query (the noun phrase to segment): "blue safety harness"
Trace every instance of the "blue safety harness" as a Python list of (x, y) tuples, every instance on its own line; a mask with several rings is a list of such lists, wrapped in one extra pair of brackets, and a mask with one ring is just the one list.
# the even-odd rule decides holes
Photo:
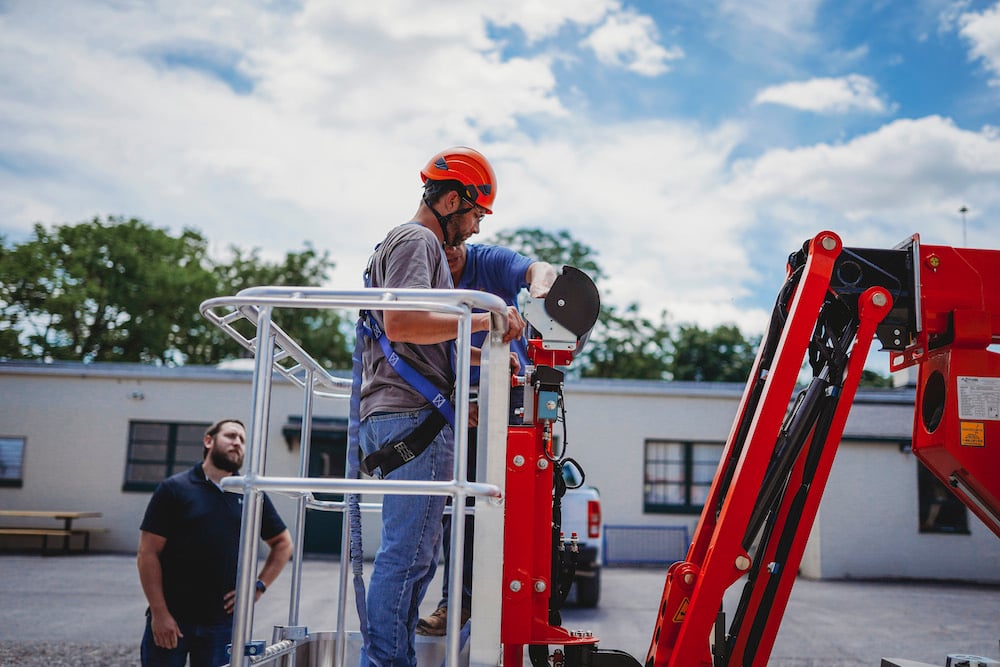
[[(377, 341), (386, 360), (396, 373), (431, 404), (436, 409), (412, 432), (401, 441), (388, 444), (359, 462), (360, 471), (371, 476), (377, 468), (383, 478), (395, 469), (420, 455), (434, 439), (446, 423), (454, 428), (455, 418), (454, 406), (449, 398), (393, 349), (392, 345), (371, 310), (362, 309), (356, 325), (355, 348), (357, 355), (365, 338)], [(374, 253), (364, 273), (364, 284), (366, 288), (371, 287), (371, 273)], [(360, 370), (356, 369), (353, 375), (354, 383), (360, 384)], [(360, 386), (356, 392), (352, 389), (352, 402), (356, 393), (360, 406)]]
[[(393, 470), (420, 455), (434, 439), (446, 423), (454, 427), (454, 407), (449, 398), (393, 350), (391, 343), (372, 313), (367, 309), (361, 311), (355, 327), (355, 344), (352, 356), (352, 386), (349, 411), (347, 473), (348, 478), (357, 479), (364, 473), (370, 475), (378, 468), (383, 478)], [(396, 373), (415, 389), (436, 408), (418, 427), (401, 441), (389, 444), (363, 459), (360, 444), (360, 401), (363, 367), (363, 351), (366, 338), (378, 341), (385, 358)], [(363, 566), (362, 532), (359, 493), (347, 494), (351, 562), (357, 608), (364, 644), (368, 646), (367, 620)], [(371, 260), (364, 273), (364, 286), (371, 287)]]
[(364, 335), (378, 342), (385, 358), (393, 369), (409, 384), (434, 406), (449, 424), (454, 426), (455, 418), (454, 407), (449, 398), (444, 395), (436, 386), (419, 373), (403, 358), (395, 352), (389, 340), (370, 311), (362, 310), (358, 322), (359, 326), (357, 329), (362, 331)]

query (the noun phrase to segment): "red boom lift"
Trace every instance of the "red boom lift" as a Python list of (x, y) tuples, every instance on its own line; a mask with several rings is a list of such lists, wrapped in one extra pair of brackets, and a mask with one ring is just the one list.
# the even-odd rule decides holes
[[(912, 448), (919, 460), (1000, 537), (1000, 354), (988, 348), (1000, 341), (1000, 252), (921, 244), (917, 235), (893, 250), (845, 248), (837, 234), (824, 230), (788, 258), (786, 282), (780, 292), (686, 559), (670, 566), (645, 667), (750, 665), (763, 666), (767, 663), (873, 339), (889, 352), (891, 371), (919, 365)], [(553, 450), (553, 426), (559, 419), (563, 367), (569, 364), (596, 319), (599, 302), (590, 280), (564, 270), (542, 312), (565, 328), (561, 344), (542, 334), (531, 339), (532, 364), (526, 375), (525, 425), (509, 429), (501, 637), (505, 665), (520, 665), (525, 645), (534, 667), (558, 663), (599, 667), (639, 667), (639, 661), (624, 652), (597, 649), (597, 638), (569, 633), (560, 626), (558, 610), (572, 547), (559, 537), (558, 504), (553, 514), (553, 472), (563, 463)], [(721, 610), (724, 592), (743, 578), (745, 583), (734, 615), (728, 622)], [(804, 360), (813, 373), (808, 385), (794, 396)], [(533, 318), (530, 308), (525, 315), (532, 326), (546, 318)]]

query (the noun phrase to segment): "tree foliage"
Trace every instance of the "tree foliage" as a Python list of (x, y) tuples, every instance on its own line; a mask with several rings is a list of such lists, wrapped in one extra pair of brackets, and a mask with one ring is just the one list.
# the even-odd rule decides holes
[[(631, 303), (620, 307), (603, 298), (599, 318), (574, 365), (575, 371), (586, 377), (649, 379), (670, 379), (684, 381), (745, 382), (753, 367), (760, 337), (746, 337), (735, 324), (723, 324), (707, 330), (693, 324), (669, 325), (667, 312), (663, 311), (655, 321), (642, 316), (637, 303)], [(520, 228), (496, 233), (487, 242), (509, 247), (529, 257), (548, 262), (559, 268), (565, 264), (584, 270), (599, 287), (606, 275), (597, 261), (597, 254), (592, 248), (574, 239), (568, 231), (533, 228)], [(861, 387), (890, 387), (892, 379), (865, 369), (860, 382)]]
[[(316, 286), (324, 284), (334, 265), (327, 252), (318, 252), (308, 243), (301, 252), (287, 252), (281, 261), (267, 261), (258, 247), (249, 251), (230, 245), (226, 261), (209, 258), (207, 241), (198, 231), (186, 229), (175, 237), (136, 218), (96, 218), (73, 225), (35, 226), (31, 238), (17, 246), (0, 239), (0, 359), (122, 361), (172, 365), (188, 363), (211, 364), (245, 355), (243, 348), (200, 315), (199, 306), (207, 298), (235, 294), (244, 288), (261, 285)], [(575, 372), (591, 377), (724, 381), (744, 381), (752, 365), (756, 341), (747, 340), (734, 325), (725, 325), (707, 331), (690, 324), (671, 329), (665, 310), (655, 320), (642, 315), (636, 302), (620, 306), (603, 299), (597, 322), (574, 366)], [(352, 327), (337, 311), (313, 309), (276, 309), (274, 320), (326, 368), (349, 368)], [(594, 250), (573, 238), (569, 232), (532, 228), (498, 233), (491, 241), (560, 267), (569, 264), (591, 275), (599, 287), (605, 276)]]
[(8, 358), (29, 358), (49, 360), (172, 362), (174, 353), (185, 346), (187, 333), (196, 326), (199, 299), (213, 291), (216, 282), (205, 267), (207, 242), (199, 233), (187, 229), (177, 238), (134, 219), (109, 218), (106, 223), (96, 218), (89, 222), (55, 227), (51, 232), (36, 223), (32, 240), (10, 249), (4, 244), (0, 264), (0, 292), (4, 317), (9, 328), (21, 335), (6, 337), (2, 354)]
[[(287, 252), (283, 262), (269, 262), (261, 258), (260, 248), (255, 248), (248, 252), (236, 246), (228, 247), (231, 258), (228, 262), (214, 266), (218, 282), (215, 295), (235, 294), (244, 289), (263, 285), (286, 286), (319, 286), (325, 282), (334, 266), (327, 252), (319, 253), (307, 242), (302, 252)], [(349, 328), (343, 318), (337, 311), (325, 309), (284, 308), (273, 311), (274, 321), (322, 365), (328, 368), (350, 368), (351, 358), (346, 332)], [(244, 350), (210, 322), (201, 319), (201, 332), (196, 339), (197, 345), (184, 351), (190, 363), (216, 363), (220, 359), (229, 359), (243, 355)], [(254, 333), (248, 328), (243, 333), (250, 337)]]
[(893, 386), (892, 377), (880, 374), (876, 371), (865, 369), (862, 373), (859, 383), (859, 387), (878, 388), (890, 388)]
[(549, 231), (538, 228), (521, 228), (514, 230), (502, 230), (493, 235), (488, 242), (497, 245), (507, 247), (533, 259), (550, 263), (558, 270), (564, 265), (570, 265), (585, 272), (597, 283), (606, 276), (596, 261), (596, 252), (588, 246), (574, 239), (568, 231), (564, 230)]
[[(232, 261), (218, 262), (208, 257), (206, 240), (199, 232), (187, 229), (175, 237), (136, 218), (109, 217), (105, 220), (96, 218), (79, 224), (55, 226), (51, 231), (35, 224), (31, 238), (17, 246), (0, 241), (0, 358), (17, 359), (141, 362), (170, 365), (189, 363), (211, 364), (241, 355), (243, 349), (200, 315), (199, 304), (207, 298), (233, 293), (254, 284), (319, 285), (334, 264), (309, 246), (301, 253), (288, 253), (283, 262), (269, 263), (261, 259), (258, 249), (248, 253), (231, 247)], [(291, 312), (278, 321), (292, 335), (315, 341), (318, 360), (334, 367), (347, 367), (350, 357), (338, 316), (307, 311)]]
[(759, 340), (747, 340), (735, 325), (721, 325), (711, 330), (705, 330), (695, 325), (681, 325), (674, 338), (674, 354), (669, 366), (673, 379), (678, 380), (698, 381), (741, 382), (745, 381), (752, 369)]
[[(327, 250), (321, 254), (307, 242), (303, 251), (297, 253), (287, 252), (282, 263), (270, 263), (260, 258), (260, 249), (255, 248), (248, 253), (234, 245), (229, 248), (232, 258), (230, 262), (217, 268), (220, 276), (220, 294), (234, 294), (248, 287), (267, 285), (278, 286), (320, 286), (325, 282), (335, 265), (330, 259)], [(338, 311), (327, 309), (276, 309), (273, 320), (322, 365), (328, 368), (349, 368), (351, 364), (349, 341), (353, 343), (353, 327), (349, 325)]]
[(639, 315), (638, 304), (632, 303), (621, 309), (602, 305), (600, 317), (590, 338), (583, 349), (584, 366), (581, 374), (586, 377), (648, 379), (664, 379), (668, 371), (673, 344), (666, 320), (666, 312), (661, 313), (659, 321), (655, 322)]
[[(656, 323), (640, 315), (638, 304), (633, 303), (621, 308), (602, 298), (598, 320), (574, 365), (583, 377), (663, 379), (666, 375), (671, 340), (664, 312)], [(605, 275), (598, 263), (593, 249), (575, 239), (565, 230), (552, 231), (535, 228), (524, 228), (516, 230), (499, 232), (489, 242), (509, 247), (529, 257), (550, 263), (558, 269), (565, 265), (573, 266), (587, 273), (599, 288)]]
[[(676, 332), (671, 329), (666, 311), (661, 312), (658, 319), (652, 320), (642, 315), (638, 304), (631, 303), (621, 307), (602, 299), (600, 315), (578, 361), (583, 376), (589, 377), (723, 381), (743, 381), (751, 370), (757, 342), (746, 340), (734, 325), (722, 325), (709, 332), (692, 325), (681, 325)], [(597, 262), (596, 251), (576, 240), (566, 231), (551, 231), (533, 228), (502, 232), (496, 235), (494, 242), (508, 246), (528, 256), (559, 266), (567, 264), (586, 271), (599, 287), (605, 275)]]

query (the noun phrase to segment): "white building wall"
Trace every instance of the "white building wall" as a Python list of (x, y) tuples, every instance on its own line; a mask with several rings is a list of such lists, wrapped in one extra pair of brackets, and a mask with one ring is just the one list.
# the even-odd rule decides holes
[(698, 515), (644, 513), (643, 509), (644, 487), (643, 471), (644, 444), (647, 439), (686, 440), (725, 442), (742, 396), (742, 386), (707, 383), (702, 387), (672, 385), (668, 383), (604, 380), (582, 380), (567, 382), (565, 396), (570, 446), (569, 455), (581, 463), (587, 473), (587, 482), (602, 491), (602, 512), (606, 524), (654, 526), (684, 526), (692, 536), (698, 521)]
[(973, 513), (969, 513), (969, 534), (919, 533), (917, 477), (919, 463), (911, 452), (900, 450), (896, 443), (864, 443), (844, 441), (838, 453), (813, 531), (819, 534), (819, 541), (809, 567), (802, 567), (802, 574), (815, 578), (931, 578), (994, 582), (1000, 581), (1000, 541)]
[[(74, 366), (28, 366), (0, 363), (0, 435), (26, 437), (22, 488), (0, 487), (0, 506), (10, 509), (93, 510), (102, 512), (102, 518), (81, 520), (80, 526), (105, 526), (110, 532), (92, 537), (91, 548), (114, 551), (135, 551), (139, 528), (150, 493), (123, 491), (130, 421), (212, 422), (227, 417), (242, 419), (249, 429), (252, 410), (251, 373), (208, 369), (161, 369), (112, 365)], [(290, 452), (280, 430), (289, 414), (302, 414), (301, 390), (285, 380), (277, 380), (271, 399), (271, 422), (266, 451), (267, 475), (298, 475), (298, 451)], [(319, 415), (346, 416), (347, 402), (324, 399), (314, 408)], [(296, 501), (271, 493), (272, 500), (291, 529)]]
[(851, 411), (800, 568), (802, 575), (813, 578), (881, 578), (950, 579), (990, 582), (1000, 581), (1000, 541), (973, 513), (969, 513), (969, 535), (919, 532), (918, 473), (919, 462), (909, 450), (914, 414), (912, 403), (884, 403), (870, 398), (874, 394), (862, 392)]
[[(93, 538), (93, 548), (134, 553), (140, 523), (150, 494), (122, 491), (130, 420), (211, 422), (223, 416), (241, 418), (249, 425), (252, 403), (251, 373), (200, 368), (163, 369), (130, 365), (28, 364), (0, 363), (0, 436), (27, 436), (22, 489), (0, 487), (0, 507), (15, 509), (77, 509), (101, 511), (104, 517), (91, 523), (110, 530)], [(804, 576), (825, 578), (899, 577), (1000, 581), (1000, 541), (970, 513), (971, 535), (919, 534), (916, 459), (898, 444), (908, 442), (912, 426), (912, 395), (863, 392), (855, 403), (801, 567)], [(725, 442), (742, 396), (742, 385), (569, 379), (565, 391), (569, 454), (584, 466), (588, 482), (601, 489), (605, 523), (617, 525), (685, 526), (692, 534), (699, 516), (643, 513), (643, 445), (647, 438)], [(267, 450), (267, 475), (294, 476), (299, 471), (298, 450), (290, 451), (280, 430), (289, 415), (302, 415), (302, 390), (283, 380), (275, 381)], [(324, 417), (347, 417), (347, 400), (317, 399), (313, 414)], [(378, 518), (366, 512), (364, 541), (369, 556), (378, 544)], [(295, 500), (270, 494), (286, 522), (293, 528)]]

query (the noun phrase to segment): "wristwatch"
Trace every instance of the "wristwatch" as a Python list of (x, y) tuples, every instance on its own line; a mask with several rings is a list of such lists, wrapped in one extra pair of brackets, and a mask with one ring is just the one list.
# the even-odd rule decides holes
[(255, 586), (257, 591), (258, 591), (262, 594), (266, 592), (267, 588), (267, 587), (264, 583), (264, 582), (259, 579), (256, 582)]

